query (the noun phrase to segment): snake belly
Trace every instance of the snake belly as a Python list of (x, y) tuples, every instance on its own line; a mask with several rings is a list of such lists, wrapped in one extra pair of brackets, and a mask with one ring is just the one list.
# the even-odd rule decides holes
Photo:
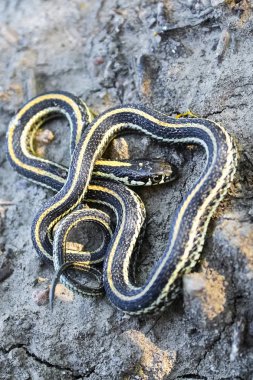
[[(129, 235), (127, 224), (132, 222), (128, 216), (128, 198), (115, 204), (115, 208), (122, 216), (117, 232), (113, 237), (108, 248), (103, 273), (105, 290), (109, 299), (117, 308), (132, 314), (139, 314), (153, 311), (166, 305), (171, 297), (170, 293), (174, 289), (178, 279), (195, 265), (202, 249), (207, 228), (210, 219), (220, 202), (224, 197), (233, 179), (237, 164), (237, 150), (233, 140), (224, 128), (211, 121), (204, 119), (175, 119), (138, 105), (127, 105), (111, 109), (98, 116), (87, 128), (80, 138), (72, 157), (67, 180), (61, 190), (41, 208), (34, 220), (32, 228), (32, 235), (34, 246), (39, 254), (51, 256), (49, 241), (48, 237), (56, 223), (73, 210), (85, 198), (96, 160), (104, 151), (111, 140), (121, 132), (132, 130), (141, 132), (159, 141), (174, 143), (198, 144), (204, 147), (206, 154), (206, 164), (202, 174), (182, 200), (174, 215), (166, 249), (151, 270), (147, 279), (143, 285), (137, 287), (133, 282), (129, 271), (133, 254), (133, 247), (135, 243), (135, 237)], [(136, 225), (136, 232), (141, 227)], [(107, 196), (105, 189), (103, 196)]]

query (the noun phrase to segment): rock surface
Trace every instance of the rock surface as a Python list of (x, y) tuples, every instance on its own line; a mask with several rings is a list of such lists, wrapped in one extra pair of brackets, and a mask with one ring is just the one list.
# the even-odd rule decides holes
[[(0, 364), (0, 379), (137, 379), (154, 379), (251, 380), (253, 376), (253, 136), (252, 119), (253, 83), (252, 76), (253, 48), (252, 44), (253, 24), (251, 0), (229, 1), (190, 0), (186, 1), (139, 1), (105, 0), (81, 1), (5, 0), (0, 3), (0, 119)], [(183, 113), (189, 109), (194, 113), (222, 123), (240, 142), (241, 157), (237, 180), (228, 202), (223, 205), (210, 225), (200, 264), (184, 278), (181, 296), (162, 314), (139, 317), (129, 317), (114, 309), (105, 298), (82, 298), (59, 290), (53, 314), (47, 304), (47, 292), (53, 273), (52, 268), (40, 264), (31, 243), (30, 226), (37, 209), (52, 193), (21, 178), (11, 169), (5, 158), (5, 134), (10, 119), (22, 104), (36, 94), (55, 89), (66, 90), (81, 96), (96, 113), (123, 102), (142, 102), (168, 114)], [(169, 229), (170, 216), (203, 167), (204, 155), (200, 148), (162, 146), (146, 138), (127, 137), (129, 157), (165, 157), (179, 168), (180, 175), (177, 181), (163, 186), (137, 190), (146, 204), (148, 223), (137, 274), (141, 281), (164, 249)], [(47, 151), (56, 161), (67, 163), (68, 128), (65, 120), (47, 124), (47, 128), (54, 131), (56, 138)], [(64, 133), (57, 135), (57, 127), (64, 125)]]

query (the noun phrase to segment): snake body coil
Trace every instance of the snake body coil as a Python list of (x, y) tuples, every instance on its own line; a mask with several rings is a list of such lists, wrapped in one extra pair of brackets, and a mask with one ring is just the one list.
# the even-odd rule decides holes
[[(92, 193), (88, 198), (97, 197), (103, 202), (110, 204), (117, 216), (117, 225), (107, 250), (103, 274), (105, 291), (111, 302), (118, 308), (128, 313), (139, 314), (152, 311), (167, 304), (178, 279), (195, 265), (202, 249), (208, 224), (214, 212), (226, 193), (234, 177), (237, 161), (237, 151), (233, 141), (225, 129), (213, 122), (202, 119), (174, 119), (142, 106), (127, 105), (106, 111), (89, 124), (81, 136), (73, 153), (67, 179), (59, 192), (51, 199), (45, 203), (35, 217), (32, 228), (33, 243), (40, 256), (52, 258), (52, 245), (51, 241), (53, 228), (59, 221), (75, 209), (87, 196), (88, 186)], [(135, 205), (132, 204), (135, 196), (119, 195), (116, 184), (100, 181), (90, 184), (92, 173), (96, 162), (103, 153), (111, 140), (120, 133), (130, 130), (141, 132), (159, 141), (170, 143), (198, 144), (204, 147), (206, 154), (206, 165), (200, 177), (186, 195), (176, 211), (173, 219), (166, 249), (151, 271), (143, 286), (137, 286), (132, 280), (130, 270), (134, 248), (141, 228), (143, 211), (137, 196)]]
[[(70, 154), (71, 156), (82, 134), (93, 119), (93, 115), (85, 103), (79, 98), (67, 92), (53, 92), (38, 96), (26, 103), (15, 116), (10, 123), (7, 135), (7, 156), (12, 166), (17, 172), (30, 180), (55, 191), (59, 191), (65, 182), (68, 175), (68, 168), (64, 166), (38, 156), (35, 151), (34, 140), (36, 133), (47, 121), (56, 117), (63, 116), (68, 120), (70, 127)], [(107, 160), (99, 158), (95, 164), (94, 171), (94, 175), (99, 178), (107, 178), (116, 180), (132, 186), (142, 186), (158, 184), (170, 181), (175, 178), (175, 167), (166, 162), (154, 159), (150, 160)]]
[[(104, 268), (104, 285), (108, 298), (119, 308), (130, 313), (147, 312), (165, 304), (171, 289), (174, 285), (177, 278), (194, 266), (202, 248), (208, 223), (217, 206), (225, 194), (235, 172), (236, 162), (236, 150), (232, 140), (225, 130), (214, 123), (206, 120), (190, 119), (176, 120), (138, 106), (126, 106), (108, 111), (97, 118), (86, 130), (82, 136), (73, 154), (69, 172), (69, 176), (62, 190), (53, 197), (38, 213), (33, 223), (33, 240), (37, 251), (47, 250), (48, 231), (65, 215), (75, 208), (85, 196), (95, 160), (118, 133), (127, 129), (136, 129), (162, 141), (196, 143), (200, 144), (205, 148), (207, 157), (205, 170), (181, 204), (177, 210), (172, 225), (167, 248), (152, 270), (145, 284), (139, 288), (130, 282), (129, 271), (135, 236), (127, 235), (126, 223), (130, 219), (126, 214), (126, 205), (121, 201), (122, 220), (110, 244)], [(114, 208), (119, 211), (119, 203)]]
[[(36, 153), (34, 145), (34, 137), (39, 128), (43, 126), (45, 122), (55, 117), (64, 116), (69, 122), (71, 134), (70, 139), (70, 154), (71, 156), (82, 134), (92, 120), (93, 116), (89, 109), (82, 100), (67, 92), (54, 92), (41, 95), (34, 98), (24, 105), (11, 121), (7, 136), (7, 155), (10, 162), (14, 169), (30, 180), (51, 189), (56, 192), (60, 190), (65, 182), (68, 175), (68, 168), (64, 166), (38, 156)], [(159, 160), (142, 160), (138, 159), (126, 160), (105, 160), (100, 158), (96, 161), (93, 174), (97, 178), (105, 178), (116, 180), (131, 186), (145, 186), (158, 184), (171, 181), (176, 177), (175, 167), (166, 162)], [(41, 254), (40, 250), (38, 253), (43, 260), (52, 261), (52, 239), (49, 237), (47, 249)]]

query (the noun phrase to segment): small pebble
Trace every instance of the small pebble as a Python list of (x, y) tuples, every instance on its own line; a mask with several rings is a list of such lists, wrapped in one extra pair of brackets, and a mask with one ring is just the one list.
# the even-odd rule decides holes
[(104, 61), (103, 57), (96, 57), (94, 61), (95, 65), (100, 65), (104, 63)]
[(223, 60), (224, 56), (225, 53), (228, 47), (230, 40), (230, 33), (226, 29), (222, 31), (220, 37), (217, 47), (216, 52), (216, 56), (218, 60), (218, 62), (221, 62)]
[(48, 129), (42, 129), (44, 130), (40, 130), (36, 133), (35, 140), (35, 148), (36, 152), (39, 157), (43, 157), (45, 154), (46, 145), (50, 144), (54, 139), (54, 135), (52, 131)]

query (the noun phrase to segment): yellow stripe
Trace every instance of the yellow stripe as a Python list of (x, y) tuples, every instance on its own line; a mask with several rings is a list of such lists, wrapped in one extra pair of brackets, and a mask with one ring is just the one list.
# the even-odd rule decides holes
[[(110, 117), (121, 113), (130, 112), (143, 117), (151, 122), (167, 128), (177, 129), (181, 127), (186, 128), (192, 127), (201, 129), (208, 134), (212, 142), (214, 148), (213, 159), (212, 163), (200, 182), (194, 187), (182, 206), (178, 215), (173, 231), (173, 235), (170, 248), (149, 283), (145, 286), (141, 292), (133, 296), (125, 296), (118, 291), (114, 286), (111, 270), (115, 252), (122, 235), (125, 222), (125, 209), (124, 204), (117, 194), (106, 189), (114, 195), (122, 205), (123, 213), (123, 218), (118, 235), (116, 236), (115, 241), (109, 256), (108, 262), (107, 273), (109, 285), (116, 296), (122, 300), (140, 299), (150, 288), (158, 277), (167, 259), (170, 254), (179, 231), (181, 221), (184, 214), (191, 201), (201, 188), (208, 177), (216, 161), (217, 155), (217, 146), (215, 138), (209, 129), (196, 120), (192, 122), (182, 124), (176, 123), (174, 124), (162, 121), (143, 111), (126, 107), (119, 109), (110, 111), (99, 117), (90, 129), (80, 150), (73, 181), (68, 191), (65, 196), (42, 213), (39, 218), (36, 227), (35, 235), (38, 239), (39, 225), (47, 214), (63, 204), (72, 194), (77, 182), (81, 168), (82, 160), (88, 144), (93, 135), (100, 124)], [(167, 291), (186, 262), (196, 235), (196, 230), (198, 229), (201, 216), (205, 213), (206, 208), (224, 185), (224, 181), (231, 172), (231, 168), (233, 163), (232, 157), (233, 153), (232, 148), (232, 142), (223, 127), (217, 126), (226, 137), (229, 155), (228, 156), (225, 167), (215, 187), (204, 201), (193, 221), (191, 231), (189, 231), (189, 241), (186, 249), (178, 265), (161, 294), (162, 297)], [(116, 133), (114, 132), (126, 123), (120, 123), (113, 126), (105, 134), (102, 140), (98, 146), (92, 160), (87, 180), (89, 181), (91, 174), (92, 168), (98, 155), (104, 147), (106, 141)], [(124, 259), (123, 270), (124, 280), (126, 284), (132, 287), (129, 283), (128, 268), (131, 255), (130, 248)], [(59, 218), (61, 218), (78, 204), (83, 196), (87, 188), (87, 184), (81, 196), (70, 209), (52, 222), (49, 227), (51, 228)], [(212, 211), (206, 220), (206, 224), (203, 228), (203, 232), (208, 224)], [(201, 142), (203, 146), (205, 144), (196, 138), (193, 138), (192, 141)], [(43, 252), (44, 251), (40, 242), (37, 238), (37, 242)], [(143, 130), (145, 134), (145, 128), (139, 127), (142, 131)], [(209, 148), (205, 147), (207, 155)], [(99, 190), (99, 186), (92, 189)], [(131, 242), (133, 242), (136, 236), (134, 236)], [(103, 163), (99, 160), (98, 165)], [(201, 241), (202, 243), (204, 236), (204, 232)], [(142, 211), (140, 207), (140, 216)], [(160, 139), (166, 140), (165, 137)], [(190, 141), (189, 137), (186, 141)], [(178, 140), (183, 142), (183, 139)]]
[[(69, 115), (62, 110), (61, 109), (60, 111), (58, 107), (51, 107), (39, 112), (31, 118), (24, 128), (21, 135), (20, 142), (21, 149), (24, 155), (28, 158), (37, 161), (38, 163), (42, 162), (48, 164), (52, 163), (49, 160), (39, 157), (30, 153), (27, 146), (27, 138), (31, 133), (31, 131), (34, 125), (42, 118), (45, 113), (54, 112), (62, 113), (67, 119), (70, 125), (72, 131), (73, 129), (73, 123)], [(29, 170), (35, 173), (37, 172), (37, 165), (36, 167), (30, 166), (31, 170)], [(66, 170), (66, 168), (61, 165), (54, 163), (55, 166)], [(56, 176), (56, 178), (62, 178), (57, 176)], [(81, 135), (81, 132), (78, 133)], [(80, 127), (77, 129), (81, 129)], [(47, 171), (47, 175), (48, 177), (48, 173)], [(32, 136), (31, 139), (32, 141)], [(51, 172), (50, 175), (51, 177)]]
[[(36, 174), (40, 174), (42, 176), (49, 176), (48, 172), (38, 167), (34, 168), (31, 166), (26, 164), (19, 160), (17, 156), (16, 157), (15, 152), (13, 148), (13, 137), (14, 133), (15, 125), (10, 125), (10, 128), (8, 134), (8, 150), (11, 160), (19, 167), (29, 172), (32, 172)], [(55, 180), (59, 181), (59, 177), (54, 175), (50, 173), (50, 177)]]
[[(39, 227), (42, 221), (47, 214), (61, 205), (69, 198), (73, 192), (75, 186), (78, 181), (80, 171), (83, 157), (88, 144), (94, 133), (97, 129), (100, 124), (110, 117), (121, 113), (125, 113), (130, 112), (143, 117), (152, 122), (165, 127), (170, 127), (174, 129), (183, 126), (179, 124), (175, 125), (170, 123), (163, 122), (141, 110), (129, 108), (122, 108), (120, 109), (112, 110), (99, 117), (90, 129), (82, 146), (80, 152), (76, 166), (75, 175), (68, 191), (65, 196), (61, 198), (58, 202), (54, 203), (51, 207), (43, 212), (40, 216), (37, 222), (35, 229), (35, 236), (39, 237)], [(103, 139), (98, 146), (91, 163), (88, 178), (88, 182), (90, 179), (92, 170), (95, 161), (98, 155), (104, 147), (104, 142), (109, 140), (109, 138), (112, 134), (111, 128), (110, 130), (106, 132)], [(85, 184), (83, 192), (81, 196), (75, 203), (75, 204), (64, 213), (59, 218), (60, 219), (77, 206), (85, 193), (87, 188), (87, 184)], [(48, 257), (50, 258), (51, 256), (47, 254), (43, 248), (41, 243), (38, 238), (37, 243), (42, 252)], [(114, 130), (120, 129), (125, 123), (114, 124)], [(198, 125), (199, 128), (204, 130), (211, 136), (210, 130), (209, 130), (201, 125)], [(49, 230), (54, 226), (58, 219), (58, 218), (50, 224)], [(195, 125), (190, 123), (182, 125), (186, 128)], [(112, 256), (110, 254), (110, 259)]]
[[(46, 171), (37, 167), (35, 168), (29, 165), (25, 164), (21, 161), (17, 157), (13, 148), (13, 140), (15, 129), (19, 123), (20, 120), (25, 113), (30, 110), (30, 108), (46, 100), (56, 99), (61, 100), (67, 103), (73, 110), (75, 114), (77, 121), (77, 138), (79, 141), (83, 125), (82, 124), (82, 115), (80, 110), (76, 103), (70, 98), (62, 94), (53, 93), (55, 94), (50, 94), (42, 95), (32, 100), (25, 105), (17, 114), (13, 119), (10, 124), (8, 134), (8, 149), (10, 156), (11, 160), (19, 167), (30, 172), (44, 176), (49, 176)], [(35, 159), (37, 158), (31, 155), (27, 149), (26, 144), (26, 137), (33, 122), (37, 119), (37, 115), (41, 116), (45, 112), (41, 111), (36, 115), (29, 121), (25, 127), (25, 133), (22, 133), (21, 141), (22, 145), (22, 150), (25, 155), (29, 158)], [(50, 173), (50, 177), (55, 180), (62, 182), (60, 178)], [(73, 124), (69, 116), (65, 113), (71, 125)], [(38, 161), (47, 162), (49, 161), (40, 158)], [(59, 108), (55, 107), (55, 110), (59, 112)]]
[(129, 162), (117, 161), (110, 160), (106, 160), (102, 159), (104, 160), (98, 160), (95, 162), (96, 166), (101, 166), (101, 165), (105, 166), (104, 165), (112, 167), (130, 167), (133, 165)]
[(50, 93), (52, 94), (47, 94), (39, 96), (32, 100), (22, 107), (22, 108), (17, 114), (15, 118), (20, 119), (21, 119), (24, 114), (32, 107), (46, 100), (56, 99), (61, 100), (66, 103), (70, 105), (70, 106), (74, 111), (77, 117), (77, 120), (78, 124), (82, 122), (82, 115), (78, 106), (76, 102), (74, 101), (69, 97), (63, 94), (55, 93)]
[[(167, 253), (154, 275), (150, 281), (147, 285), (141, 292), (134, 296), (126, 296), (117, 291), (111, 279), (112, 264), (117, 246), (120, 238), (120, 234), (118, 234), (109, 256), (108, 262), (107, 273), (108, 281), (112, 291), (114, 292), (114, 294), (122, 300), (127, 301), (133, 299), (137, 299), (145, 295), (145, 294), (150, 288), (158, 277), (163, 267), (165, 262), (168, 258), (171, 253), (171, 248)], [(182, 217), (189, 204), (193, 197), (199, 190), (202, 186), (207, 177), (209, 176), (212, 165), (209, 170), (203, 178), (199, 183), (193, 190), (184, 203), (177, 218), (176, 223), (173, 229), (173, 236), (170, 247), (172, 248), (179, 230), (180, 225)], [(125, 256), (123, 273), (128, 276), (128, 267), (131, 253), (129, 249), (128, 258)], [(216, 148), (216, 142), (214, 137), (211, 133), (209, 129), (202, 125), (198, 124), (198, 128), (205, 130), (209, 134), (214, 144), (214, 148)], [(153, 117), (149, 118), (145, 113), (141, 111), (142, 116), (159, 124), (159, 120), (158, 120)], [(214, 164), (217, 153), (216, 149), (215, 151), (213, 163)], [(219, 184), (224, 182), (224, 178), (220, 178)], [(228, 137), (229, 138), (227, 133), (224, 133), (228, 141)], [(190, 127), (186, 124), (183, 124), (184, 127)], [(199, 213), (197, 218), (196, 216), (195, 221), (199, 219)], [(213, 194), (217, 194), (217, 191), (211, 193)], [(164, 127), (166, 123), (161, 123)], [(128, 279), (123, 279), (128, 283)], [(210, 202), (209, 197), (207, 204)], [(177, 124), (172, 126), (177, 127)], [(196, 231), (193, 236), (195, 237)]]
[[(71, 230), (77, 225), (81, 222), (83, 222), (88, 221), (88, 222), (92, 221), (97, 223), (98, 222), (99, 222), (103, 225), (105, 229), (107, 229), (110, 235), (112, 235), (112, 232), (110, 227), (108, 223), (107, 223), (102, 219), (101, 218), (89, 215), (90, 216), (85, 216), (75, 221), (73, 221), (66, 231), (64, 235), (64, 238), (62, 242), (62, 252), (66, 253), (66, 241)], [(89, 259), (89, 263), (96, 263), (102, 261), (102, 257), (101, 259), (92, 261), (90, 260)], [(80, 252), (77, 254), (84, 255), (90, 254), (90, 252), (86, 253)], [(94, 254), (97, 251), (93, 251)], [(66, 255), (63, 256), (66, 258)], [(56, 239), (56, 234), (55, 237)]]

